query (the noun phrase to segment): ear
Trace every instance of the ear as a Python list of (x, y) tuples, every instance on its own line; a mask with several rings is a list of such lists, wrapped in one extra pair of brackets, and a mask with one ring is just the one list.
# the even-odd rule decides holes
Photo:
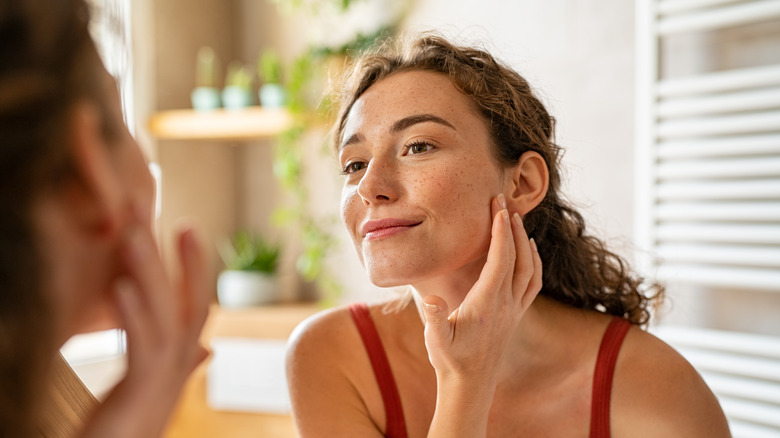
[(74, 194), (77, 198), (76, 206), (81, 209), (84, 222), (90, 230), (105, 236), (112, 236), (118, 228), (121, 209), (121, 188), (110, 158), (110, 151), (102, 133), (100, 115), (95, 104), (85, 100), (73, 105), (69, 125), (70, 133), (68, 145), (74, 166), (75, 176)]
[(505, 193), (509, 210), (518, 212), (522, 216), (529, 212), (539, 204), (546, 195), (549, 183), (549, 172), (545, 161), (540, 154), (534, 151), (528, 151), (523, 153), (515, 166), (511, 168), (507, 169), (507, 177)]

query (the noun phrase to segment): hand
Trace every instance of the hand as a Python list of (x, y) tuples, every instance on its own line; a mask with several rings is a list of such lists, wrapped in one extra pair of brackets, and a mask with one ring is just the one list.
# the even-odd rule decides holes
[(177, 235), (178, 260), (181, 272), (178, 287), (173, 287), (164, 269), (151, 229), (139, 220), (130, 229), (124, 239), (121, 250), (124, 260), (127, 277), (117, 282), (116, 291), (122, 323), (127, 335), (128, 353), (128, 370), (126, 375), (87, 423), (83, 437), (147, 438), (161, 435), (189, 374), (207, 357), (208, 353), (199, 343), (200, 332), (207, 316), (210, 293), (207, 281), (204, 255), (192, 229), (184, 229)]
[(486, 262), (478, 280), (471, 289), (460, 306), (450, 313), (446, 303), (441, 297), (429, 296), (423, 298), (424, 310), (426, 318), (425, 340), (431, 362), (436, 370), (439, 379), (452, 377), (456, 379), (494, 379), (508, 342), (518, 324), (542, 287), (542, 270), (541, 261), (534, 242), (529, 240), (519, 215), (515, 213), (510, 219), (502, 193), (491, 202), (491, 210), (493, 217), (492, 236)]
[(529, 240), (517, 212), (510, 218), (503, 195), (499, 195), (491, 204), (493, 223), (487, 259), (478, 279), (461, 304), (450, 313), (446, 302), (438, 296), (428, 296), (423, 298), (426, 321), (424, 335), (429, 357), (437, 375), (437, 394), (436, 409), (428, 434), (428, 438), (439, 437), (481, 437), (487, 435), (488, 419), (498, 379), (498, 372), (508, 344), (525, 312), (532, 303), (542, 286), (542, 270), (541, 261), (534, 242)]

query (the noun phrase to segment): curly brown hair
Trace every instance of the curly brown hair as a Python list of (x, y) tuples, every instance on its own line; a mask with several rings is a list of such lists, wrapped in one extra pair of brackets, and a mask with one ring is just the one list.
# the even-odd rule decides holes
[(584, 218), (560, 194), (561, 177), (559, 168), (562, 150), (554, 141), (555, 119), (550, 115), (524, 78), (482, 49), (456, 46), (438, 35), (427, 32), (404, 46), (404, 40), (388, 41), (358, 57), (339, 90), (341, 106), (335, 127), (334, 148), (340, 143), (347, 116), (354, 103), (370, 86), (395, 73), (410, 71), (428, 71), (446, 75), (457, 89), (468, 97), (490, 127), (494, 158), (501, 166), (510, 167), (515, 165), (523, 153), (533, 150), (543, 156), (549, 171), (549, 188), (542, 202), (523, 218), (525, 228), (538, 244), (544, 268), (542, 294), (574, 307), (595, 310), (623, 317), (635, 324), (646, 325), (651, 317), (651, 311), (663, 301), (664, 287), (656, 283), (647, 283), (632, 271), (624, 259), (607, 249), (603, 241), (587, 233)]

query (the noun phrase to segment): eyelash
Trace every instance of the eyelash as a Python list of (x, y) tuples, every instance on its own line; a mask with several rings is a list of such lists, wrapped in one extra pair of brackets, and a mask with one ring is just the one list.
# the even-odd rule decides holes
[[(366, 163), (358, 161), (353, 161), (355, 162), (350, 162), (345, 165), (342, 169), (341, 173), (343, 174), (341, 175), (348, 175), (352, 173), (356, 172), (365, 168)], [(360, 164), (364, 166), (359, 169), (355, 170), (350, 170), (350, 168), (356, 164)]]
[[(360, 161), (348, 162), (341, 170), (342, 175), (348, 175), (355, 172), (362, 170), (366, 167), (366, 163)], [(433, 144), (423, 140), (416, 140), (408, 144), (403, 147), (404, 151), (404, 155), (408, 154), (414, 147), (421, 146), (425, 146), (429, 148), (434, 148)], [(361, 165), (360, 169), (350, 169), (356, 165)]]
[(409, 144), (404, 146), (404, 150), (405, 154), (408, 154), (411, 150), (413, 148), (417, 146), (426, 146), (430, 149), (431, 148), (433, 148), (433, 144), (430, 143), (424, 140), (416, 140)]

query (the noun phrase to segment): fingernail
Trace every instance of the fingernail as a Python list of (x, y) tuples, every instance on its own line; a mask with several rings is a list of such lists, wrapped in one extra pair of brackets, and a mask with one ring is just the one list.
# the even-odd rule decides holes
[(503, 193), (499, 193), (497, 197), (497, 199), (502, 209), (506, 209), (507, 208), (505, 196)]
[(506, 223), (508, 224), (510, 219), (508, 211), (505, 209), (504, 208), (501, 212), (503, 218)]
[(531, 249), (532, 249), (534, 253), (538, 253), (538, 249), (535, 241), (534, 238), (532, 238), (530, 239), (530, 243)]
[(436, 312), (440, 309), (439, 308), (437, 305), (428, 303), (423, 301), (423, 306), (424, 304), (425, 308), (429, 310), (429, 311)]
[(513, 218), (516, 224), (522, 227), (523, 226), (522, 219), (520, 216), (516, 211), (513, 215)]

